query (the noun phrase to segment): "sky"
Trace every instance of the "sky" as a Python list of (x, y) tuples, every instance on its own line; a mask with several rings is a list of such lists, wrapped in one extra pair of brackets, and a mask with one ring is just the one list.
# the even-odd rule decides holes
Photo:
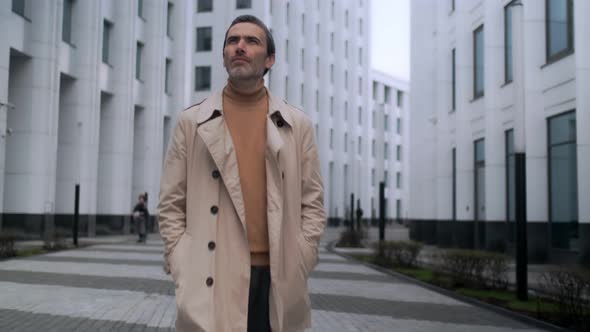
[(372, 4), (371, 21), (371, 60), (373, 69), (376, 69), (403, 80), (410, 80), (410, 0), (371, 0)]

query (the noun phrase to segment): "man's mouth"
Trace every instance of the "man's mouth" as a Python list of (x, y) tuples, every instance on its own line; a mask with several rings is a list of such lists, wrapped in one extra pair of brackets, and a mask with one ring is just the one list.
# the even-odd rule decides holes
[(249, 62), (248, 59), (239, 57), (240, 58), (234, 58), (232, 59), (232, 63), (240, 61), (240, 62), (244, 62), (248, 63)]

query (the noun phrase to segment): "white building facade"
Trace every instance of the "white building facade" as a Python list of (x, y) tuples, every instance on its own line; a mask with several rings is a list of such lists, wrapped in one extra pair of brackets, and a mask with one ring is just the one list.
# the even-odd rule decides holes
[[(525, 133), (528, 250), (531, 261), (590, 261), (590, 134), (590, 27), (586, 17), (590, 14), (590, 2), (579, 0), (523, 0), (516, 10), (511, 1), (457, 0), (440, 1), (412, 0), (411, 79), (411, 138), (410, 221), (412, 238), (437, 245), (510, 251), (514, 246), (515, 199), (514, 194), (514, 159), (516, 134)], [(518, 120), (518, 114), (524, 114), (523, 126)]]
[(372, 86), (371, 106), (370, 157), (367, 162), (370, 170), (371, 208), (369, 218), (379, 218), (379, 182), (385, 182), (385, 215), (388, 220), (394, 219), (400, 222), (408, 217), (409, 187), (406, 183), (410, 173), (409, 162), (409, 131), (410, 119), (409, 104), (410, 94), (408, 90), (409, 82), (398, 79), (376, 70), (372, 70), (371, 74)]
[(349, 193), (355, 192), (365, 211), (370, 211), (370, 169), (365, 161), (370, 155), (370, 128), (369, 0), (325, 1), (170, 0), (97, 1), (79, 0), (16, 0), (0, 2), (0, 230), (39, 236), (59, 228), (70, 229), (72, 220), (75, 184), (80, 184), (81, 231), (90, 235), (129, 231), (129, 214), (139, 193), (149, 193), (148, 208), (155, 213), (161, 169), (166, 147), (178, 113), (225, 85), (226, 73), (222, 65), (222, 48), (225, 31), (234, 17), (243, 14), (253, 14), (267, 23), (274, 36), (277, 49), (275, 66), (265, 78), (271, 91), (308, 113), (316, 126), (326, 190), (326, 204), (331, 218), (343, 218)]

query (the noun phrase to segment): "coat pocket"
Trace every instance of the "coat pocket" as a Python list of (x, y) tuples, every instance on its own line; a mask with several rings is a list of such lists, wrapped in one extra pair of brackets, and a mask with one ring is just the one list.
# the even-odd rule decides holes
[(317, 249), (309, 244), (301, 234), (297, 238), (297, 242), (300, 254), (305, 275), (307, 277), (311, 272), (317, 263)]
[(182, 257), (186, 250), (186, 245), (190, 240), (190, 236), (188, 233), (184, 232), (172, 250), (169, 257), (170, 268), (172, 279), (174, 280), (176, 288), (180, 287), (179, 286), (179, 281), (180, 271), (182, 264)]

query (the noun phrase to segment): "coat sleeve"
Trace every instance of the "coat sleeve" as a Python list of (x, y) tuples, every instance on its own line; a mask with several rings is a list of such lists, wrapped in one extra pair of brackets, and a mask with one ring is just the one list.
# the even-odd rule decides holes
[(320, 237), (324, 230), (326, 222), (326, 216), (324, 206), (324, 192), (317, 146), (313, 126), (309, 120), (306, 118), (303, 126), (301, 163), (302, 177), (301, 176), (302, 204), (301, 208), (302, 216), (302, 232), (305, 239), (312, 247), (317, 248), (319, 243)]
[(174, 130), (172, 139), (167, 151), (161, 179), (159, 201), (158, 209), (159, 213), (159, 228), (162, 239), (164, 243), (164, 255), (165, 263), (164, 268), (167, 273), (170, 271), (168, 258), (173, 249), (185, 230), (186, 226), (186, 198), (187, 176), (186, 170), (187, 160), (186, 152), (187, 148), (186, 125), (183, 120), (182, 112)]

